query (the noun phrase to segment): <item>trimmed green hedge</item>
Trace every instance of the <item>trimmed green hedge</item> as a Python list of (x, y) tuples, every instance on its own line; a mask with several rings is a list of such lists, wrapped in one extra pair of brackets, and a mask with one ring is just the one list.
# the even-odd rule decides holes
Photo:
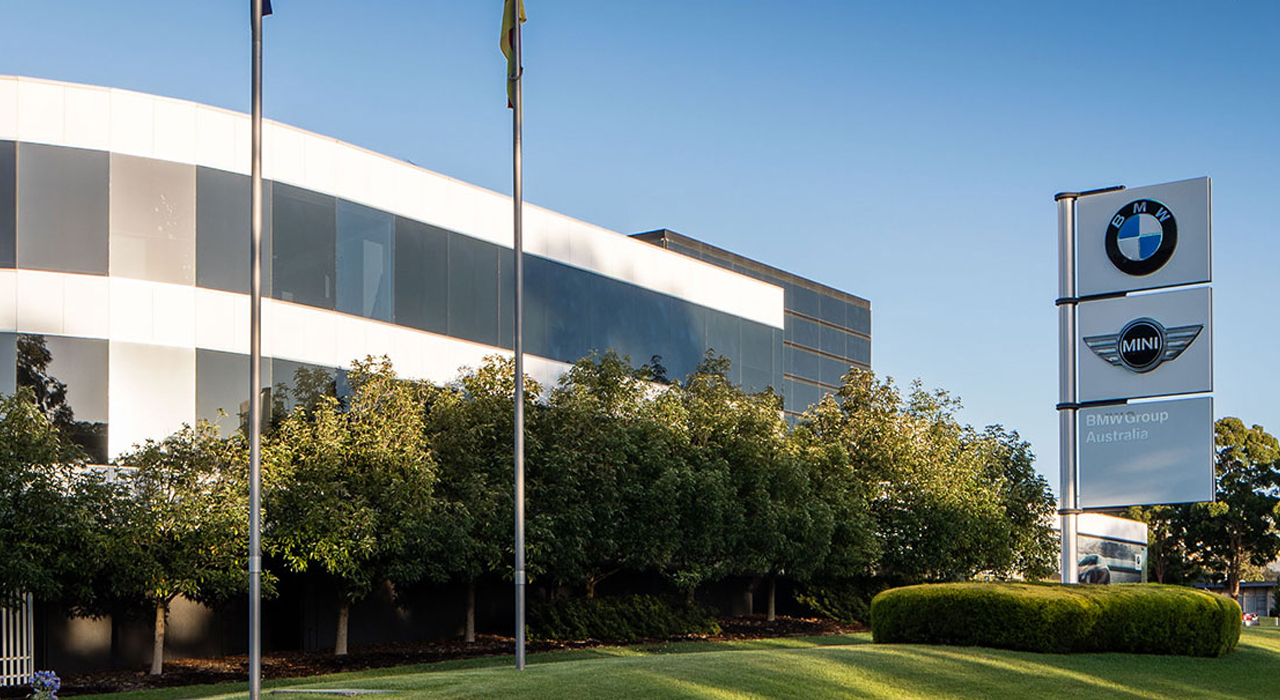
[(870, 620), (870, 602), (875, 595), (893, 586), (889, 582), (879, 579), (843, 579), (812, 582), (805, 585), (796, 596), (796, 600), (809, 608), (817, 615), (848, 624), (868, 624)]
[(1118, 652), (1217, 657), (1234, 650), (1240, 636), (1241, 610), (1235, 600), (1190, 588), (1155, 584), (1077, 585), (1014, 583), (953, 583), (910, 586), (883, 591), (871, 601), (872, 639), (879, 643), (924, 643), (991, 647), (1040, 652)]
[(649, 595), (626, 596), (583, 599), (567, 599), (536, 603), (530, 606), (529, 615), (530, 637), (537, 639), (548, 639), (564, 641), (592, 639), (610, 641), (632, 641), (648, 638), (667, 638), (679, 635), (714, 635), (721, 631), (711, 608), (697, 603), (686, 603)]

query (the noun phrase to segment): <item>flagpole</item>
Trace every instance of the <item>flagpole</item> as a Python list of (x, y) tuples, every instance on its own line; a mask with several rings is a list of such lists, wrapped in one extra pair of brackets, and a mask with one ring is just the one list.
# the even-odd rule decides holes
[(250, 506), (249, 525), (249, 700), (260, 700), (261, 686), (261, 576), (262, 570), (260, 532), (261, 500), (261, 265), (262, 193), (261, 139), (262, 125), (262, 34), (263, 0), (251, 0), (252, 62), (251, 207), (250, 353), (249, 440), (250, 444), (249, 495)]
[(525, 632), (526, 598), (524, 484), (525, 478), (524, 445), (524, 372), (523, 327), (522, 174), (522, 76), (520, 2), (517, 0), (514, 12), (512, 49), (514, 57), (514, 74), (508, 77), (513, 83), (513, 230), (514, 283), (515, 289), (513, 335), (515, 393), (514, 402), (515, 520), (515, 617), (516, 670), (523, 670), (525, 666)]

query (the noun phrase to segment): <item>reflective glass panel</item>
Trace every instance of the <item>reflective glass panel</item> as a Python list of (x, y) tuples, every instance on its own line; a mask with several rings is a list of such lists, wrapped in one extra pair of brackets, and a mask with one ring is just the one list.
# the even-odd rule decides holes
[(110, 270), (112, 275), (177, 284), (195, 284), (196, 174), (194, 166), (112, 153), (110, 160)]
[(16, 388), (16, 349), (17, 335), (13, 333), (0, 333), (0, 395), (12, 395)]
[(692, 372), (702, 359), (706, 343), (706, 320), (709, 312), (706, 308), (670, 297), (663, 296), (663, 303), (667, 308), (667, 316), (671, 329), (671, 341), (669, 347), (662, 352), (663, 358), (662, 362), (667, 370), (668, 377), (675, 379), (682, 379)]
[(392, 303), (393, 285), (393, 248), (394, 228), (392, 215), (340, 199), (337, 204), (337, 255), (338, 311), (389, 322), (394, 320)]
[(792, 375), (816, 381), (820, 380), (819, 365), (819, 356), (805, 350), (793, 347), (787, 347), (786, 352), (788, 368), (787, 372)]
[(0, 267), (11, 268), (15, 266), (16, 224), (16, 147), (13, 141), (0, 141)]
[(394, 269), (394, 317), (397, 324), (441, 334), (447, 332), (448, 254), (448, 239), (451, 234), (441, 229), (409, 219), (395, 217)]
[[(502, 248), (499, 253), (499, 346), (508, 349), (513, 349), (514, 327), (514, 303), (515, 299), (514, 274), (514, 250)], [(530, 256), (525, 255), (523, 260), (527, 275)], [(528, 352), (527, 343), (527, 328), (525, 352)]]
[(499, 290), (498, 267), (499, 246), (459, 234), (449, 236), (448, 254), (448, 335), (490, 345), (498, 345), (498, 294)]
[[(209, 168), (199, 167), (196, 175), (197, 205), (196, 265), (198, 286), (208, 288), (248, 294), (250, 290), (250, 207), (251, 179), (247, 176)], [(271, 242), (272, 208), (271, 181), (263, 181), (262, 284), (264, 295), (271, 296), (272, 251)]]
[(850, 335), (847, 340), (848, 344), (848, 356), (851, 360), (865, 364), (870, 366), (871, 358), (871, 341), (867, 339), (856, 336)]
[(732, 363), (729, 376), (730, 381), (740, 384), (742, 367), (741, 356), (741, 331), (742, 319), (714, 310), (709, 310), (707, 325), (707, 346), (718, 354), (730, 359)]
[(546, 337), (550, 358), (568, 362), (573, 362), (587, 355), (596, 344), (589, 331), (588, 307), (590, 288), (589, 273), (562, 264), (549, 262), (549, 278), (543, 281), (550, 283), (546, 298)]
[(819, 319), (838, 326), (844, 327), (846, 323), (846, 303), (843, 301), (830, 296), (820, 295), (820, 310)]
[(338, 371), (333, 368), (286, 360), (274, 359), (272, 363), (271, 375), (273, 381), (272, 402), (273, 406), (272, 411), (273, 418), (281, 418), (299, 406), (312, 409), (316, 406), (321, 396), (337, 396)]
[(849, 304), (847, 311), (847, 327), (849, 328), (869, 335), (871, 332), (871, 313), (869, 308), (854, 304)]
[(808, 316), (815, 318), (819, 318), (820, 308), (819, 295), (813, 291), (797, 285), (790, 285), (785, 288), (785, 307)]
[(112, 411), (109, 451), (114, 456), (129, 452), (149, 439), (159, 441), (194, 421), (195, 393), (195, 349), (120, 342), (110, 342), (110, 377), (109, 398)]
[(831, 328), (827, 326), (823, 326), (820, 330), (821, 343), (819, 349), (827, 353), (843, 357), (846, 350), (845, 333), (841, 330)]
[(523, 303), (523, 316), (524, 348), (526, 352), (543, 357), (552, 358), (547, 332), (547, 320), (550, 304), (554, 294), (554, 264), (540, 257), (526, 256), (524, 260), (525, 285)]
[(610, 348), (627, 357), (634, 366), (646, 363), (652, 354), (659, 352), (658, 348), (669, 331), (660, 321), (661, 312), (655, 296), (646, 296), (646, 291), (599, 275), (589, 274), (587, 278), (588, 289), (585, 300), (590, 349), (602, 352)]
[(812, 405), (820, 401), (825, 392), (822, 388), (808, 383), (796, 381), (791, 384), (792, 391), (791, 402), (789, 408), (798, 412), (802, 412)]
[[(222, 435), (227, 436), (238, 430), (245, 430), (248, 425), (249, 356), (202, 349), (196, 349), (196, 419), (202, 419), (219, 426)], [(268, 426), (272, 404), (271, 397), (271, 359), (263, 358), (261, 376), (264, 399), (263, 408), (264, 428)]]
[(773, 338), (773, 329), (766, 325), (743, 319), (740, 323), (741, 334), (740, 362), (743, 368), (743, 386), (751, 391), (759, 391), (773, 384), (773, 359), (774, 355)]
[(72, 441), (84, 448), (92, 463), (105, 464), (108, 458), (108, 388), (109, 358), (108, 341), (24, 334), (17, 338), (17, 385), (31, 387), (38, 403), (52, 422), (65, 432)]
[(272, 189), (273, 201), (273, 296), (281, 300), (334, 310), (336, 293), (335, 226), (335, 198), (275, 182)]
[(108, 154), (104, 152), (22, 143), (17, 148), (18, 195), (17, 260), (19, 268), (106, 275), (108, 271), (108, 201), (109, 179)]
[(820, 359), (820, 380), (822, 383), (834, 386), (843, 386), (843, 376), (850, 370), (850, 362), (842, 360), (835, 360), (824, 357)]
[(820, 347), (820, 328), (819, 324), (788, 314), (783, 320), (790, 330), (790, 339), (797, 344), (816, 349)]

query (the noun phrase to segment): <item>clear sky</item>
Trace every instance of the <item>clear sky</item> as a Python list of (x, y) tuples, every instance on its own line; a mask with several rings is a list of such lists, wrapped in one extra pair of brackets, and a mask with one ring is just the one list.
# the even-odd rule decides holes
[[(1057, 485), (1056, 213), (1053, 193), (1119, 184), (1134, 186), (1207, 175), (1213, 178), (1216, 412), (1280, 431), (1277, 204), (1280, 190), (1280, 2), (916, 2), (665, 0), (526, 0), (525, 184), (528, 201), (626, 234), (665, 227), (867, 298), (873, 303), (873, 368), (904, 382), (915, 378), (962, 396), (971, 424), (1003, 423), (1030, 440), (1051, 483)], [(265, 115), (495, 190), (510, 193), (510, 128), (498, 42), (501, 0), (391, 1), (276, 0), (266, 28)], [(248, 111), (248, 1), (3, 0), (0, 73), (122, 87)]]

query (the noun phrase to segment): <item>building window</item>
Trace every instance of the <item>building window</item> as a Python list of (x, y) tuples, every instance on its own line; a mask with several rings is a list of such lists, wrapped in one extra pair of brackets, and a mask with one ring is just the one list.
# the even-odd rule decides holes
[(108, 153), (23, 143), (17, 147), (17, 258), (18, 268), (104, 275), (108, 273), (108, 201), (109, 168)]
[(443, 335), (448, 329), (448, 239), (450, 235), (447, 231), (412, 220), (396, 217), (394, 221), (394, 321), (398, 324)]
[(286, 301), (332, 310), (336, 305), (335, 198), (279, 183), (275, 183), (272, 188), (273, 200), (273, 297)]
[(17, 188), (16, 157), (16, 147), (13, 141), (0, 141), (0, 268), (13, 268), (16, 263), (16, 192)]
[(390, 214), (339, 199), (337, 206), (337, 310), (346, 313), (389, 322), (394, 321), (393, 306), (393, 257), (394, 218)]
[[(196, 254), (197, 285), (201, 287), (245, 294), (250, 293), (251, 239), (250, 220), (251, 178), (239, 174), (201, 167), (196, 172), (197, 207)], [(272, 182), (263, 181), (262, 280), (263, 295), (271, 295), (272, 249)]]
[(31, 388), (37, 404), (54, 425), (61, 429), (70, 440), (84, 449), (92, 463), (106, 464), (108, 456), (108, 341), (26, 334), (18, 335), (16, 346), (16, 385)]
[(122, 155), (111, 154), (110, 163), (109, 268), (112, 275), (159, 282), (190, 285), (195, 283), (196, 175), (194, 166)]

